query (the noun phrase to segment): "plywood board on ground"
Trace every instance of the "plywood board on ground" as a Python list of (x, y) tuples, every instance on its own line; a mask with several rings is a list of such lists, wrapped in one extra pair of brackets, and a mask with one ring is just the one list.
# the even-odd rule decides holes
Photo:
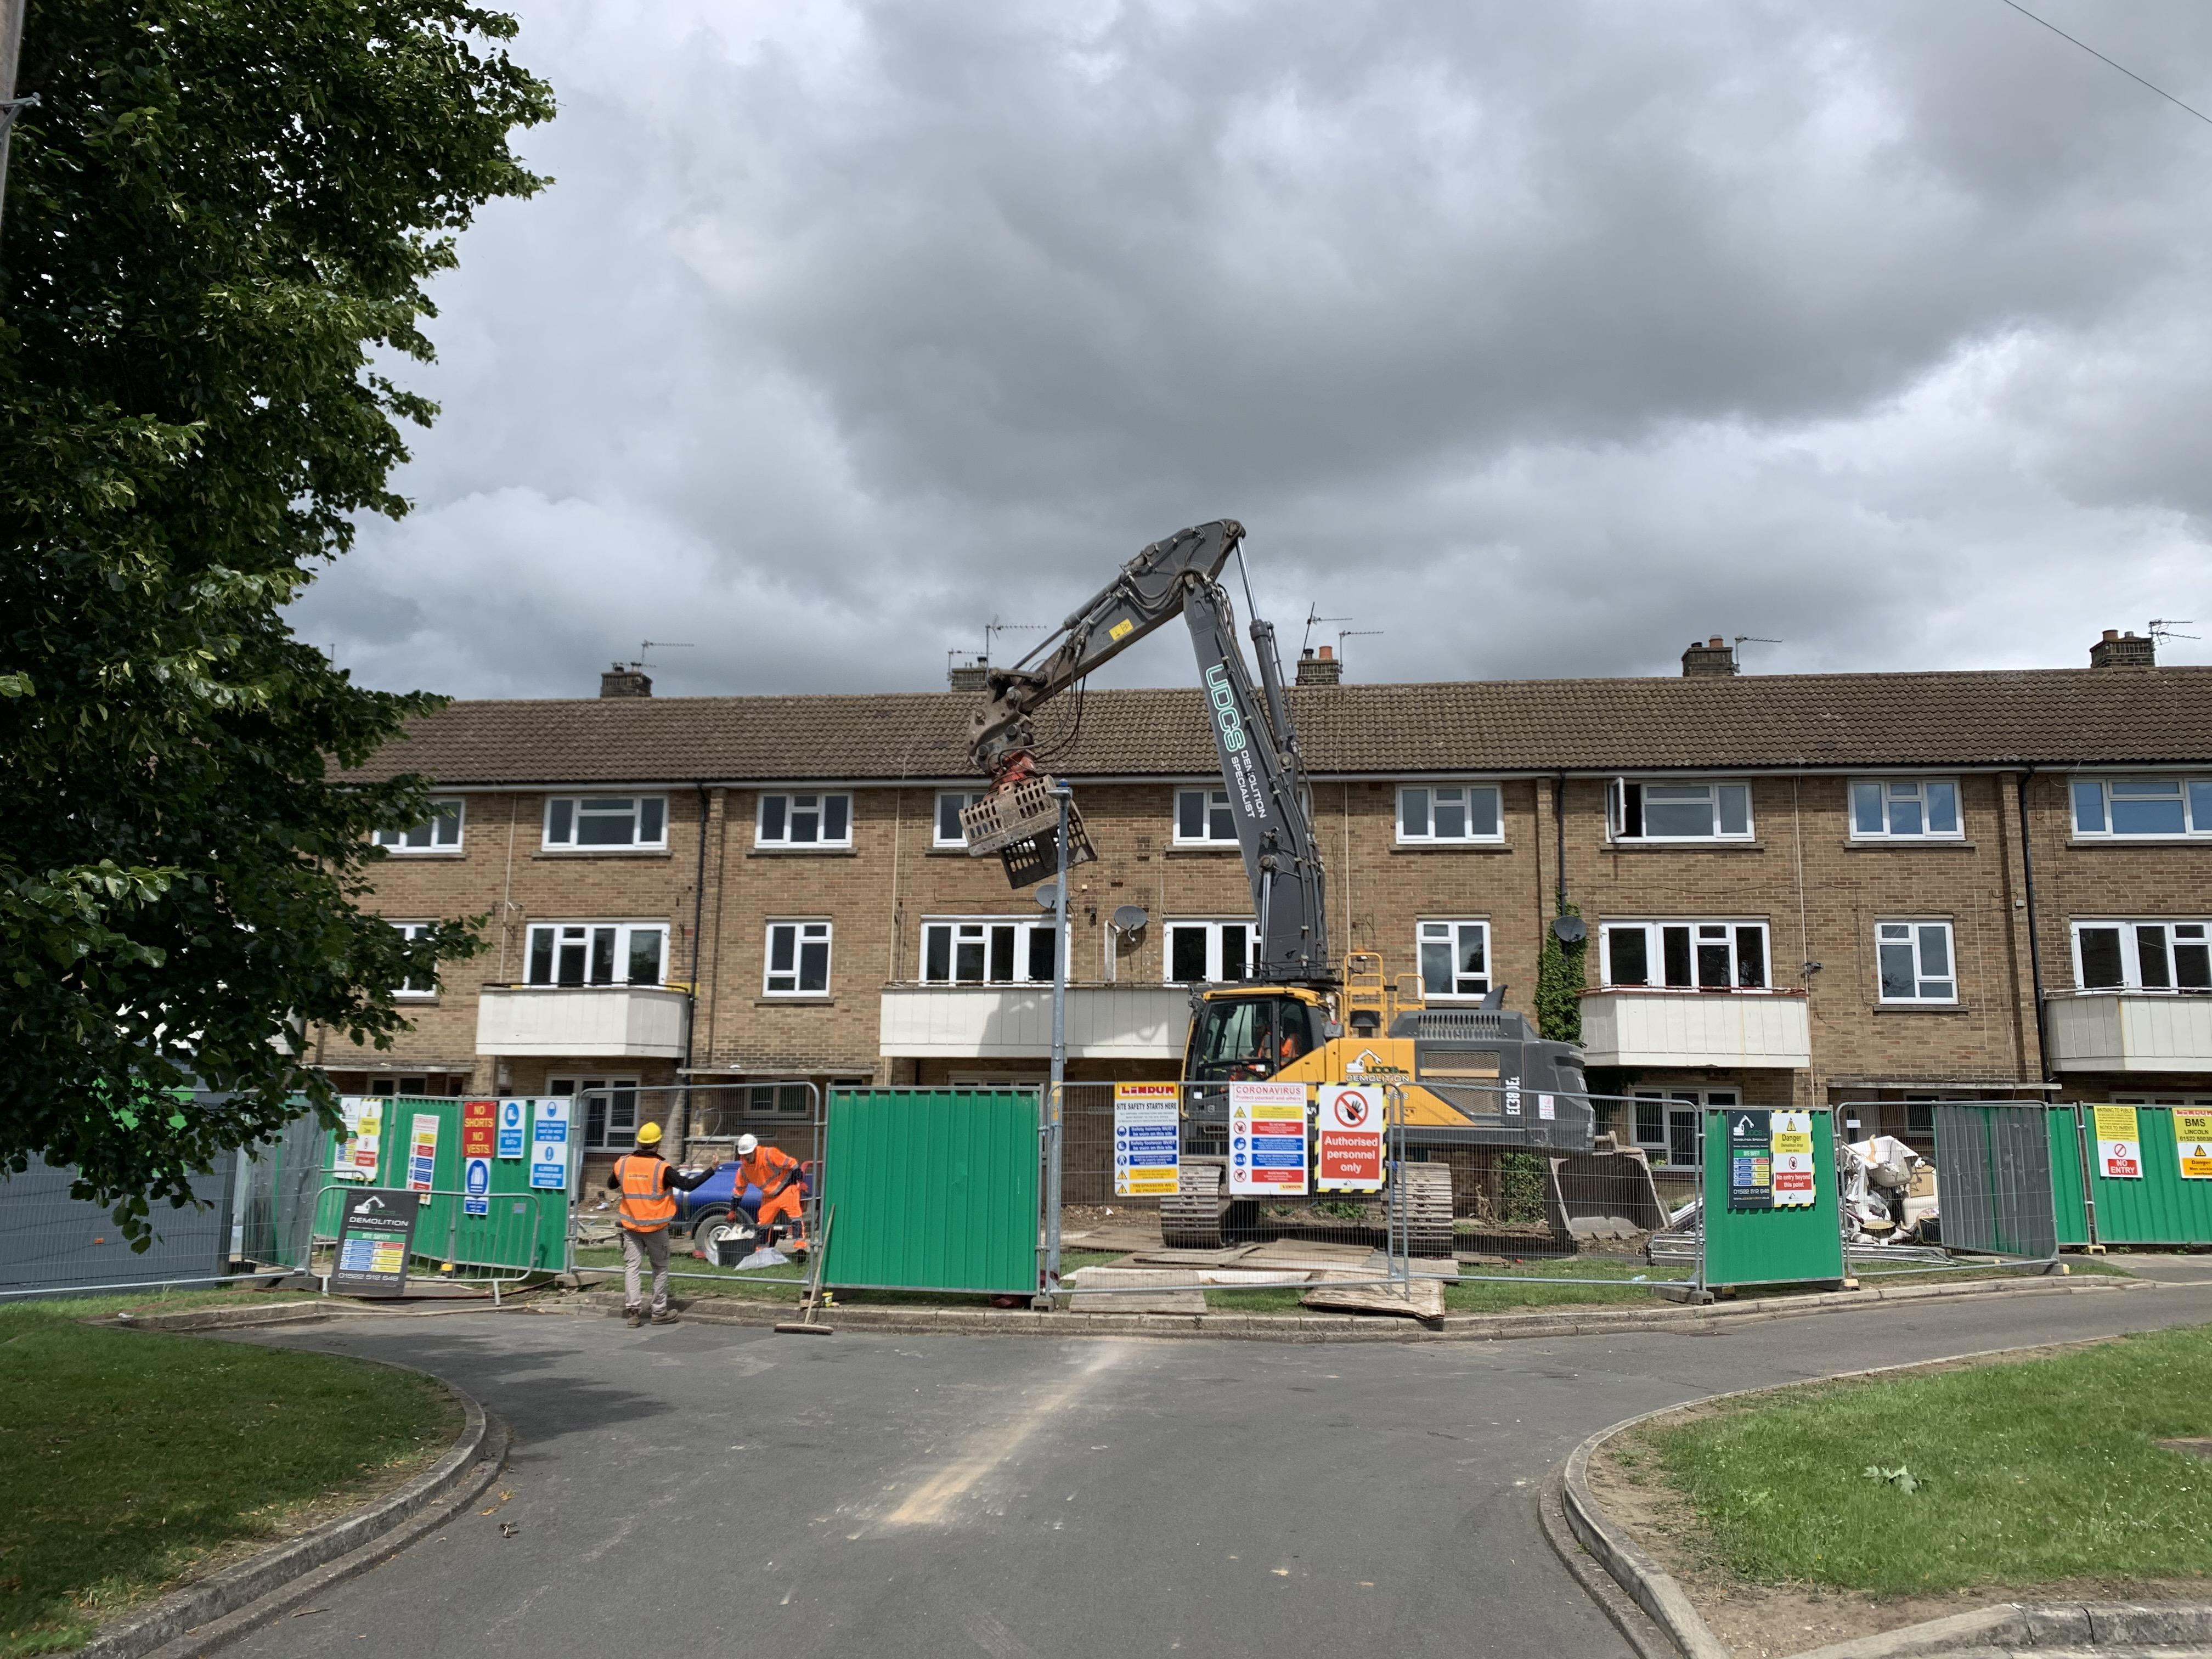
[(1285, 1239), (1255, 1246), (1251, 1260), (1303, 1266), (1359, 1265), (1367, 1261), (1375, 1253), (1371, 1246)]
[(1141, 1251), (1132, 1259), (1146, 1266), (1170, 1267), (1224, 1266), (1241, 1261), (1255, 1252), (1260, 1247), (1247, 1244), (1209, 1249), (1161, 1249)]
[(1426, 1320), (1440, 1320), (1443, 1313), (1443, 1284), (1434, 1278), (1420, 1277), (1413, 1279), (1409, 1286), (1340, 1284), (1324, 1280), (1306, 1291), (1300, 1298), (1303, 1305), (1333, 1311), (1389, 1315)]
[(1071, 1310), (1090, 1312), (1204, 1313), (1206, 1307), (1203, 1291), (1192, 1285), (1188, 1272), (1093, 1267), (1079, 1269), (1065, 1281), (1074, 1291), (1070, 1304)]

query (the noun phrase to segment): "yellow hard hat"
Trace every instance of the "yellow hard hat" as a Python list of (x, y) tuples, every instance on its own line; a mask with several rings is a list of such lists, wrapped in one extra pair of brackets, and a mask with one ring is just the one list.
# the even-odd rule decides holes
[(663, 1131), (659, 1123), (648, 1121), (639, 1128), (636, 1138), (638, 1145), (649, 1146), (658, 1145), (663, 1138)]

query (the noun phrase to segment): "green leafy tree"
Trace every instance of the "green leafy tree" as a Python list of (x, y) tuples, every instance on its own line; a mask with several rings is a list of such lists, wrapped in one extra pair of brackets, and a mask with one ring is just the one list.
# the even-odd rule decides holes
[[(1588, 945), (1587, 936), (1570, 945), (1563, 943), (1551, 928), (1547, 928), (1540, 953), (1535, 1003), (1540, 1035), (1546, 1039), (1578, 1044), (1582, 1042), (1581, 997), (1585, 987), (1585, 960)], [(1562, 902), (1560, 915), (1581, 917), (1580, 908), (1571, 902)]]
[(478, 947), (474, 924), (447, 922), (414, 942), (360, 908), (378, 852), (369, 833), (423, 816), (424, 779), (353, 785), (340, 777), (440, 700), (363, 690), (290, 635), (283, 609), (351, 540), (358, 515), (405, 511), (386, 480), (405, 453), (396, 420), (427, 424), (436, 410), (383, 372), (399, 358), (428, 361), (427, 282), (454, 262), (453, 239), (482, 204), (543, 186), (509, 149), (510, 131), (550, 117), (550, 91), (508, 58), (513, 19), (441, 0), (36, 0), (24, 39), (17, 91), (40, 98), (15, 125), (0, 245), (0, 1167), (21, 1170), (37, 1154), (79, 1170), (78, 1194), (110, 1206), (143, 1249), (149, 1201), (184, 1202), (188, 1175), (278, 1127), (301, 1092), (333, 1115), (328, 1080), (307, 1063), (308, 1027), (388, 1047), (398, 988)]

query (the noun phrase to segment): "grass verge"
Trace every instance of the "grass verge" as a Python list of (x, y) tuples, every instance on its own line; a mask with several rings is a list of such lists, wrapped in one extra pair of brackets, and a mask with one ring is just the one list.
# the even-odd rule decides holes
[(154, 1596), (193, 1569), (282, 1537), (323, 1513), (337, 1513), (434, 1461), (450, 1443), (461, 1419), (451, 1395), (427, 1378), (337, 1357), (86, 1326), (79, 1319), (110, 1303), (173, 1310), (187, 1298), (79, 1298), (0, 1308), (0, 1656), (60, 1653), (83, 1644), (99, 1623)]
[(1703, 1534), (1696, 1546), (1713, 1564), (1755, 1583), (1821, 1585), (1892, 1595), (2084, 1579), (2158, 1579), (2203, 1575), (2212, 1564), (2212, 1462), (2161, 1449), (2156, 1440), (2212, 1434), (2212, 1326), (2138, 1335), (2050, 1358), (1986, 1364), (1906, 1379), (1820, 1385), (1717, 1409), (1711, 1416), (1631, 1437), (1615, 1455), (1629, 1469), (1651, 1472), (1686, 1498)]

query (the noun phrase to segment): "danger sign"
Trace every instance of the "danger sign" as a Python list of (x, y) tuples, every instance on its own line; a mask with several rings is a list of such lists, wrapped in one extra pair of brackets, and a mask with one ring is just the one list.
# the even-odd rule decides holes
[(2172, 1114), (2180, 1174), (2183, 1179), (2212, 1180), (2212, 1112), (2176, 1111)]
[(1383, 1184), (1384, 1116), (1382, 1090), (1372, 1086), (1325, 1085), (1319, 1091), (1317, 1191), (1379, 1191)]

